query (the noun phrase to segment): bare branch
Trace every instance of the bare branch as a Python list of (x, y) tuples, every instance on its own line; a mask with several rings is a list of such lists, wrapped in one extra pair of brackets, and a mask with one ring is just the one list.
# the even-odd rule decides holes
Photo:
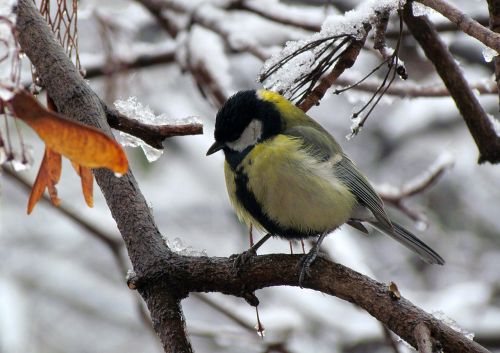
[(162, 142), (167, 138), (175, 136), (195, 135), (203, 133), (203, 125), (200, 123), (189, 123), (182, 125), (149, 125), (132, 118), (130, 118), (122, 114), (115, 109), (110, 107), (104, 103), (102, 103), (106, 114), (107, 121), (112, 128), (119, 130), (139, 138), (153, 147), (157, 149), (163, 149)]
[[(416, 323), (425, 322), (434, 338), (441, 343), (445, 351), (457, 353), (488, 353), (486, 349), (447, 326), (441, 321), (420, 309), (403, 297), (395, 300), (387, 285), (373, 280), (342, 265), (334, 263), (320, 257), (311, 265), (311, 276), (305, 280), (304, 286), (348, 301), (361, 307), (410, 344), (417, 347), (414, 331)], [(234, 259), (215, 257), (191, 257), (173, 254), (173, 258), (163, 259), (162, 265), (157, 267), (158, 272), (146, 277), (139, 277), (136, 282), (137, 288), (148, 287), (166, 281), (172, 285), (182, 285), (186, 292), (219, 292), (240, 297), (266, 287), (283, 285), (298, 286), (301, 255), (275, 254), (252, 257), (243, 271), (239, 275), (234, 272)]]
[[(428, 57), (433, 63), (436, 69), (454, 100), (469, 130), (475, 141), (480, 153), (479, 159), (479, 163), (487, 162), (494, 163), (500, 162), (500, 138), (496, 133), (492, 124), (477, 98), (473, 93), (463, 75), (461, 70), (433, 27), (427, 18), (422, 16), (418, 17), (413, 16), (410, 3), (405, 4), (404, 13), (404, 17), (407, 24), (410, 29)], [(500, 46), (500, 40), (496, 43)]]
[(500, 35), (483, 26), (475, 20), (452, 5), (444, 0), (415, 0), (420, 3), (429, 7), (440, 13), (454, 23), (465, 33), (475, 38), (484, 44), (500, 53)]

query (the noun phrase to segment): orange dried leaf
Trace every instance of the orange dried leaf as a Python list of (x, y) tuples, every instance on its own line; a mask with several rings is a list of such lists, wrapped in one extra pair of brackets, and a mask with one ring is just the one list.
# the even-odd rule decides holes
[(89, 207), (93, 207), (93, 175), (91, 169), (82, 166), (72, 161), (72, 165), (79, 177), (80, 175), (81, 181), (82, 191), (86, 202)]
[(97, 168), (104, 167), (122, 175), (128, 171), (128, 162), (125, 153), (119, 144), (112, 138), (95, 128), (70, 120), (59, 114), (48, 110), (41, 106), (38, 102), (32, 95), (22, 89), (14, 95), (10, 102), (16, 116), (24, 121), (33, 128), (48, 147), (56, 152), (85, 167), (92, 168)]
[(30, 214), (35, 206), (42, 196), (45, 188), (48, 188), (50, 197), (53, 204), (57, 206), (60, 204), (60, 200), (57, 195), (57, 191), (55, 186), (59, 180), (61, 173), (61, 155), (47, 148), (46, 147), (43, 159), (41, 164), (28, 202), (27, 213)]
[(82, 189), (83, 194), (86, 202), (89, 207), (93, 207), (93, 176), (92, 172), (90, 168), (82, 167), (80, 169), (80, 173)]

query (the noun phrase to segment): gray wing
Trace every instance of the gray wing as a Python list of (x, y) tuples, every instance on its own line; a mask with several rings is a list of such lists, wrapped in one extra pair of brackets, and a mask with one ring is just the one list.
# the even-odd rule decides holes
[(351, 160), (343, 154), (342, 157), (335, 166), (335, 171), (336, 175), (351, 191), (358, 199), (362, 205), (366, 206), (372, 213), (379, 223), (389, 230), (393, 229), (393, 226), (386, 213), (383, 206), (383, 202), (365, 177), (361, 173)]
[(330, 159), (337, 162), (333, 167), (337, 176), (351, 191), (355, 195), (362, 205), (366, 206), (373, 214), (379, 223), (388, 229), (392, 229), (392, 225), (383, 207), (382, 201), (368, 181), (361, 173), (351, 160), (343, 153), (341, 148), (334, 139), (328, 132), (319, 130), (313, 126), (306, 126), (300, 125), (285, 130), (283, 134), (299, 138), (303, 141), (304, 148), (310, 153), (323, 161)]
[(335, 155), (342, 152), (341, 148), (334, 139), (328, 132), (319, 130), (313, 126), (307, 126), (302, 125), (296, 126), (287, 129), (282, 133), (285, 135), (295, 137), (301, 139), (305, 150), (312, 155), (318, 158), (322, 161), (326, 161)]

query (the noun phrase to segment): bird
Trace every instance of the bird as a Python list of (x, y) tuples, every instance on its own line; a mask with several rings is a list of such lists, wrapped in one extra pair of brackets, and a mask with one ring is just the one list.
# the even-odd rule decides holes
[(225, 156), (224, 171), (226, 185), (230, 201), (241, 221), (266, 233), (264, 237), (236, 259), (240, 264), (256, 254), (257, 249), (272, 236), (288, 240), (317, 239), (310, 251), (302, 257), (298, 285), (303, 286), (305, 280), (310, 274), (310, 267), (317, 256), (324, 237), (346, 223), (364, 233), (368, 233), (367, 224), (389, 236), (417, 254), (425, 261), (431, 264), (444, 264), (443, 258), (411, 232), (389, 218), (380, 197), (367, 179), (327, 130), (291, 102), (278, 93), (268, 90), (260, 89), (240, 91), (230, 97), (217, 112), (214, 133), (215, 141), (207, 151), (207, 156), (222, 150)]

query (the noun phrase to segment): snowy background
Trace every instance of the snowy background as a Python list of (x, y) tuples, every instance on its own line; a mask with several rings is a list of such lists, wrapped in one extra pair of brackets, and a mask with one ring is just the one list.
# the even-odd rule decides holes
[[(454, 165), (435, 186), (408, 201), (408, 206), (426, 213), (430, 226), (418, 234), (446, 259), (446, 266), (430, 266), (389, 238), (374, 234), (367, 237), (344, 226), (328, 237), (323, 244), (333, 259), (382, 282), (394, 281), (403, 295), (419, 306), (471, 333), (485, 346), (500, 353), (500, 166), (477, 165), (478, 151), (450, 98), (384, 98), (359, 135), (348, 141), (351, 113), (370, 96), (353, 90), (337, 97), (328, 92), (320, 106), (312, 108), (308, 113), (327, 128), (374, 184), (400, 186), (426, 170), (439, 158), (453, 158)], [(25, 215), (28, 193), (10, 178), (3, 174), (0, 201), (0, 352), (160, 352), (161, 348), (156, 338), (140, 319), (137, 308), (137, 294), (126, 287), (125, 277), (109, 250), (98, 240), (45, 202), (39, 202), (31, 216)], [(172, 242), (201, 251), (210, 256), (227, 256), (248, 249), (247, 229), (239, 223), (228, 202), (222, 170), (223, 153), (204, 157), (213, 140), (215, 105), (203, 98), (192, 78), (175, 63), (127, 72), (111, 79), (99, 78), (90, 80), (91, 87), (109, 103), (134, 97), (158, 115), (174, 119), (196, 116), (204, 122), (204, 135), (173, 138), (165, 141), (165, 152), (155, 163), (149, 163), (140, 149), (127, 149), (132, 169), (162, 231)], [(238, 325), (194, 296), (182, 301), (187, 324), (195, 350), (199, 352), (264, 352), (272, 342), (285, 342), (283, 352), (388, 352), (382, 326), (367, 313), (342, 300), (305, 289), (281, 287), (258, 291), (260, 316), (267, 333), (264, 339)], [(156, 26), (152, 17), (137, 2), (121, 0), (103, 1), (81, 0), (79, 23), (80, 57), (85, 68), (105, 63), (104, 46), (95, 15), (113, 24), (112, 42), (114, 54), (123, 60), (142, 53), (176, 48), (181, 57), (186, 44), (190, 49), (191, 61), (201, 57), (218, 76), (227, 95), (242, 89), (262, 87), (255, 81), (264, 63), (247, 53), (224, 55), (224, 44), (218, 35), (197, 25), (173, 41)], [(234, 42), (250, 41), (275, 54), (287, 40), (306, 38), (312, 34), (289, 26), (279, 25), (247, 13), (235, 11), (217, 21), (233, 34)], [(64, 161), (62, 180), (58, 189), (63, 205), (114, 238), (121, 239), (102, 196), (96, 186), (94, 209), (86, 208), (78, 181), (68, 161)], [(482, 56), (483, 46), (459, 32), (448, 32), (443, 35), (471, 82), (493, 81), (493, 68)], [(411, 79), (425, 84), (439, 82), (411, 40), (404, 40), (401, 54)], [(217, 294), (207, 296), (254, 327), (255, 310), (240, 299)], [(24, 139), (34, 147), (35, 167), (20, 174), (33, 183), (44, 147), (28, 128), (23, 128)], [(487, 1), (455, 0), (454, 4), (472, 16), (487, 17)], [(364, 51), (349, 74), (365, 73), (379, 62), (377, 55)], [(298, 11), (299, 16), (318, 20), (338, 11), (330, 6), (317, 6)], [(261, 252), (289, 252), (289, 243), (275, 238), (266, 243)], [(479, 99), (487, 111), (498, 118), (498, 95), (484, 95)], [(415, 231), (416, 225), (396, 209), (388, 209), (392, 216)], [(360, 2), (343, 0), (342, 4), (351, 8)], [(442, 17), (432, 13), (433, 21), (446, 22)], [(295, 252), (301, 251), (299, 244), (295, 244)]]

